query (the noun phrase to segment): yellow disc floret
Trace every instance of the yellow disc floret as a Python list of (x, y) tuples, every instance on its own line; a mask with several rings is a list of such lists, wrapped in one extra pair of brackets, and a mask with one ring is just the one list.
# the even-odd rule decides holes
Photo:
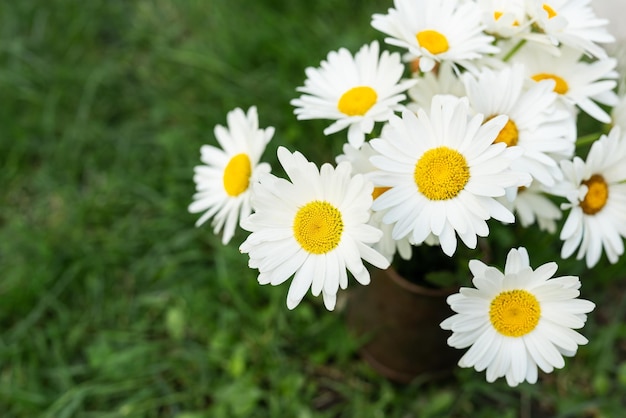
[(508, 146), (513, 146), (517, 145), (519, 138), (519, 132), (517, 126), (513, 120), (509, 119), (505, 125), (501, 130), (498, 135), (494, 141), (494, 143), (504, 143)]
[(433, 30), (424, 30), (417, 33), (416, 38), (420, 46), (424, 48), (434, 55), (440, 54), (446, 52), (449, 48), (449, 44), (447, 39), (444, 35), (437, 31)]
[[(504, 15), (504, 13), (500, 11), (495, 11), (494, 14), (494, 20), (497, 21)], [(519, 24), (518, 20), (516, 20), (511, 24), (516, 27), (520, 25)]]
[(414, 172), (414, 180), (420, 192), (426, 197), (431, 200), (445, 200), (455, 198), (465, 186), (469, 180), (470, 176), (470, 171), (465, 158), (462, 154), (455, 150), (444, 146), (431, 149), (425, 152), (416, 164)]
[(250, 160), (247, 154), (243, 153), (240, 153), (231, 158), (224, 171), (223, 176), (223, 183), (225, 191), (229, 196), (234, 197), (242, 193), (248, 189), (250, 176), (251, 176), (252, 168)]
[(596, 174), (592, 176), (587, 180), (582, 183), (588, 187), (588, 191), (580, 205), (584, 213), (588, 215), (593, 215), (599, 212), (607, 203), (609, 195), (608, 185), (603, 177), (603, 176)]
[(562, 78), (556, 75), (547, 73), (539, 73), (532, 76), (531, 78), (538, 82), (543, 80), (550, 79), (555, 81), (554, 92), (563, 95), (567, 93), (569, 89), (568, 83)]
[(502, 335), (510, 337), (521, 337), (531, 332), (538, 324), (541, 314), (541, 310), (539, 302), (533, 294), (525, 290), (511, 290), (500, 293), (491, 301), (489, 313), (489, 319), (496, 331)]
[(381, 195), (387, 191), (391, 189), (391, 187), (375, 187), (372, 193), (372, 197), (374, 201), (375, 200)]
[(557, 14), (555, 10), (549, 5), (546, 3), (545, 2), (542, 6), (543, 10), (545, 10), (548, 14), (548, 18), (551, 19), (558, 15)]
[(344, 227), (342, 215), (340, 211), (333, 205), (325, 201), (316, 200), (310, 202), (299, 209), (296, 214), (294, 219), (293, 226), (294, 237), (303, 249), (312, 254), (325, 254), (335, 249), (341, 240)]
[(346, 91), (340, 98), (337, 106), (339, 111), (349, 116), (363, 116), (377, 101), (378, 96), (376, 92), (373, 88), (366, 86), (358, 86)]

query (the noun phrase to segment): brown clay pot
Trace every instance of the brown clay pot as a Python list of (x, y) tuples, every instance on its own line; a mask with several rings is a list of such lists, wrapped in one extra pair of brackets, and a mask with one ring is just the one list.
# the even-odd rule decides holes
[(446, 342), (450, 332), (442, 330), (438, 325), (453, 313), (446, 301), (448, 295), (454, 293), (459, 289), (436, 289), (423, 287), (410, 282), (402, 277), (392, 268), (381, 270), (371, 267), (371, 283), (367, 286), (354, 286), (348, 297), (346, 316), (348, 328), (359, 338), (364, 338), (365, 342), (360, 351), (361, 356), (379, 373), (391, 380), (400, 383), (408, 383), (420, 375), (430, 379), (448, 377), (454, 369), (461, 354), (458, 350), (449, 347)]

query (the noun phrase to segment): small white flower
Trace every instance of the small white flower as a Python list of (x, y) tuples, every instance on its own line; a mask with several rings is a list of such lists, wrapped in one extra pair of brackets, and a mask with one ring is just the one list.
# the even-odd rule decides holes
[(473, 367), (478, 371), (486, 370), (486, 381), (492, 382), (501, 377), (505, 377), (508, 385), (515, 386), (525, 381), (535, 383), (538, 377), (537, 367), (547, 373), (564, 366), (563, 356), (574, 356), (579, 346), (589, 341), (575, 330), (584, 327), (587, 316), (595, 307), (592, 302), (578, 298), (581, 284), (577, 276), (566, 276), (553, 278), (558, 266), (552, 261), (533, 270), (530, 266), (528, 254), (525, 248), (521, 247), (508, 252), (504, 273), (477, 260), (471, 260), (469, 264), (475, 288), (461, 288), (459, 293), (448, 296), (448, 302), (456, 314), (441, 322), (441, 328), (454, 332), (447, 341), (450, 346), (460, 349), (470, 347), (459, 362), (459, 367)]
[(489, 118), (499, 115), (505, 115), (510, 118), (494, 142), (502, 142), (510, 146), (517, 145), (524, 150), (523, 155), (512, 163), (513, 169), (529, 173), (534, 179), (547, 186), (551, 186), (562, 177), (558, 164), (559, 159), (573, 157), (576, 134), (575, 121), (568, 112), (556, 109), (557, 94), (553, 92), (554, 82), (533, 83), (526, 89), (524, 85), (526, 80), (523, 65), (507, 66), (496, 72), (486, 68), (475, 76), (466, 73), (464, 79), (470, 104), (473, 110)]
[(575, 117), (575, 111), (571, 108), (575, 105), (592, 117), (603, 123), (610, 123), (610, 116), (596, 102), (609, 106), (617, 105), (618, 98), (615, 92), (617, 74), (614, 70), (617, 64), (616, 59), (608, 58), (589, 63), (581, 60), (582, 52), (569, 48), (561, 48), (561, 56), (554, 56), (536, 48), (532, 48), (527, 45), (512, 57), (512, 62), (520, 62), (524, 65), (527, 76), (536, 81), (549, 79), (555, 82), (554, 91), (559, 94), (562, 102)]
[(626, 163), (626, 138), (622, 137), (620, 127), (614, 127), (609, 134), (594, 142), (585, 161), (578, 157), (574, 157), (573, 161), (564, 160), (560, 164), (566, 179), (553, 190), (554, 194), (566, 197), (570, 202), (562, 205), (562, 209), (571, 209), (560, 234), (560, 238), (564, 241), (561, 254), (563, 258), (569, 257), (579, 247), (577, 259), (585, 258), (588, 268), (595, 266), (599, 260), (603, 249), (611, 263), (616, 263), (624, 251), (623, 239), (626, 235)]
[(259, 129), (256, 107), (251, 107), (246, 114), (238, 107), (227, 114), (227, 128), (217, 125), (213, 131), (221, 149), (210, 145), (201, 146), (201, 161), (205, 164), (194, 167), (194, 181), (196, 185), (196, 192), (188, 209), (192, 213), (204, 212), (195, 225), (199, 226), (213, 217), (212, 225), (216, 235), (223, 229), (222, 243), (227, 244), (233, 236), (239, 220), (251, 214), (250, 197), (250, 185), (259, 175), (270, 171), (270, 166), (266, 163), (259, 163), (261, 156), (274, 133), (274, 128)]
[(526, 11), (524, 0), (476, 0), (482, 12), (482, 21), (486, 32), (502, 38), (519, 38), (523, 32), (529, 32), (529, 24), (527, 20)]
[(517, 187), (529, 184), (531, 179), (528, 174), (510, 171), (511, 161), (519, 156), (522, 150), (517, 147), (507, 147), (503, 143), (493, 144), (494, 140), (506, 123), (507, 116), (498, 116), (483, 124), (483, 115), (477, 115), (470, 119), (467, 101), (450, 97), (435, 96), (429, 114), (421, 108), (417, 114), (406, 111), (401, 117), (392, 118), (387, 129), (383, 130), (382, 137), (370, 141), (372, 147), (381, 155), (371, 157), (371, 161), (379, 170), (373, 176), (376, 185), (392, 188), (379, 197), (373, 204), (374, 211), (387, 210), (383, 222), (394, 224), (393, 239), (402, 239), (408, 235), (412, 244), (420, 244), (433, 235), (438, 238), (444, 253), (451, 255), (455, 252), (457, 244), (456, 233), (469, 248), (476, 248), (477, 236), (487, 236), (489, 232), (486, 220), (491, 218), (510, 223), (514, 221), (512, 213), (494, 199), (504, 195), (506, 187)]
[(346, 289), (348, 283), (347, 270), (364, 286), (371, 280), (368, 270), (364, 265), (362, 259), (382, 269), (388, 268), (389, 263), (384, 256), (372, 249), (369, 245), (381, 240), (382, 231), (367, 224), (372, 200), (373, 185), (360, 174), (351, 177), (351, 165), (347, 162), (339, 163), (335, 169), (329, 164), (325, 164), (319, 169), (298, 152), (292, 153), (281, 146), (278, 150), (278, 158), (290, 181), (266, 174), (253, 187), (253, 204), (255, 212), (241, 222), (242, 227), (251, 233), (240, 247), (241, 252), (249, 254), (249, 267), (259, 269), (259, 284), (279, 285), (293, 276), (287, 297), (287, 307), (292, 310), (299, 304), (310, 288), (314, 297), (322, 293), (325, 306), (329, 310), (334, 310), (338, 288)]
[(475, 3), (468, 1), (448, 0), (430, 1), (394, 0), (394, 8), (390, 8), (387, 15), (374, 14), (372, 20), (372, 27), (390, 36), (384, 40), (390, 44), (404, 48), (408, 50), (408, 57), (412, 59), (419, 58), (420, 71), (427, 72), (434, 68), (436, 62), (447, 61), (467, 67), (471, 67), (471, 61), (480, 58), (485, 54), (498, 52), (498, 48), (492, 45), (493, 37), (484, 34), (481, 22), (481, 11)]
[[(526, 0), (528, 14), (535, 24), (543, 32), (529, 34), (528, 39), (543, 42), (548, 42), (557, 45), (561, 44), (574, 49), (581, 54), (585, 53), (590, 54), (598, 58), (607, 58), (606, 51), (597, 43), (610, 43), (615, 41), (614, 37), (608, 33), (608, 20), (598, 18), (590, 5), (591, 0)], [(541, 38), (547, 38), (545, 41)]]
[(297, 108), (293, 111), (299, 120), (318, 119), (336, 120), (323, 131), (326, 136), (348, 128), (348, 142), (357, 149), (365, 141), (365, 135), (372, 132), (375, 122), (386, 122), (393, 113), (404, 109), (400, 102), (406, 99), (405, 91), (414, 84), (414, 80), (401, 80), (405, 68), (398, 53), (391, 53), (384, 51), (379, 55), (379, 43), (375, 41), (368, 45), (364, 45), (353, 57), (347, 49), (342, 48), (337, 51), (330, 52), (319, 68), (307, 67), (305, 85), (296, 89), (304, 94), (300, 98), (292, 100), (291, 104)]

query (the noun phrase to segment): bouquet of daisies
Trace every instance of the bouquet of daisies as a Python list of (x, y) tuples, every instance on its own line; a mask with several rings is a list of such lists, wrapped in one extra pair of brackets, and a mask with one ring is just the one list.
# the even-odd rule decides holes
[[(258, 283), (278, 285), (291, 279), (286, 306), (293, 310), (310, 290), (315, 297), (321, 295), (328, 311), (335, 308), (338, 290), (347, 288), (350, 275), (363, 286), (371, 281), (367, 263), (383, 270), (397, 257), (409, 259), (415, 246), (432, 246), (453, 258), (459, 244), (474, 250), (480, 237), (490, 236), (490, 219), (508, 224), (532, 225), (563, 240), (561, 256), (583, 258), (590, 269), (604, 256), (614, 264), (623, 253), (626, 230), (626, 141), (619, 125), (626, 122), (626, 107), (616, 92), (618, 83), (617, 60), (608, 56), (604, 46), (614, 40), (607, 30), (607, 21), (596, 17), (589, 0), (396, 0), (386, 14), (374, 14), (371, 22), (395, 51), (382, 50), (377, 41), (366, 44), (353, 54), (344, 48), (329, 53), (317, 68), (308, 68), (300, 97), (291, 100), (298, 120), (321, 119), (333, 121), (322, 133), (345, 135), (343, 154), (319, 167), (297, 151), (279, 147), (277, 158), (288, 178), (277, 177), (260, 158), (275, 129), (259, 127), (257, 108), (230, 111), (226, 127), (217, 126), (214, 134), (220, 146), (203, 145), (194, 178), (197, 190), (189, 211), (201, 214), (197, 226), (212, 218), (213, 229), (228, 244), (238, 226), (250, 233), (239, 248), (249, 256), (249, 267), (258, 270)], [(554, 277), (558, 267), (554, 261), (533, 269), (526, 248), (511, 248), (502, 271), (475, 259), (469, 263), (473, 287), (463, 287), (447, 300), (455, 314), (441, 323), (442, 328), (453, 332), (447, 343), (466, 352), (458, 365), (485, 371), (488, 382), (504, 376), (509, 385), (537, 381), (538, 368), (546, 372), (565, 366), (563, 356), (573, 356), (586, 339), (579, 332), (595, 304), (578, 298), (581, 281), (575, 276)], [(581, 117), (592, 122), (593, 129), (583, 133), (579, 128)], [(580, 149), (589, 149), (586, 156), (576, 155)]]

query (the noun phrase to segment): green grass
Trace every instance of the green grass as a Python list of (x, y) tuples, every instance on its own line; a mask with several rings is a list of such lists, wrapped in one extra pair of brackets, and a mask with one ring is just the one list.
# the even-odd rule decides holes
[(304, 78), (304, 67), (317, 65), (328, 51), (344, 46), (352, 50), (379, 36), (369, 25), (371, 13), (385, 11), (392, 3), (381, 0), (330, 2), (219, 0), (88, 0), (22, 0), (0, 3), (0, 417), (166, 417), (189, 418), (216, 417), (514, 417), (518, 416), (613, 417), (622, 415), (626, 385), (626, 307), (624, 303), (624, 264), (600, 267), (587, 274), (578, 263), (563, 264), (583, 273), (583, 294), (599, 305), (584, 331), (591, 341), (563, 370), (541, 378), (540, 384), (510, 389), (503, 383), (485, 384), (484, 375), (460, 369), (452, 381), (441, 383), (418, 381), (406, 386), (394, 385), (374, 373), (357, 355), (358, 342), (347, 334), (341, 313), (329, 313), (315, 300), (308, 298), (292, 313), (285, 306), (286, 287), (261, 287), (235, 244), (224, 248), (208, 227), (193, 228), (196, 217), (186, 212), (194, 190), (192, 175), (202, 143), (215, 143), (212, 130), (233, 107), (258, 106), (262, 126), (276, 126), (277, 133), (265, 156), (276, 166), (275, 149), (280, 144), (299, 149), (316, 162), (329, 161), (340, 147), (321, 135), (324, 122), (296, 123), (289, 101)]

